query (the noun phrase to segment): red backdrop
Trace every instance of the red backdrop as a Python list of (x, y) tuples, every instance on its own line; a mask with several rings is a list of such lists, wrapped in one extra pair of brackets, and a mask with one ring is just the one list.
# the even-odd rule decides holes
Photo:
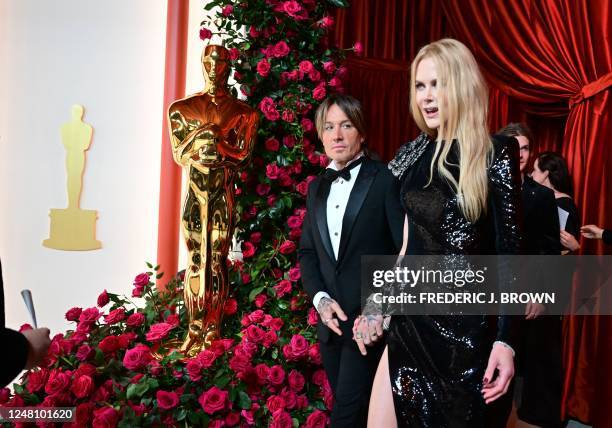
[[(552, 150), (560, 152), (567, 159), (574, 182), (575, 199), (584, 222), (612, 227), (606, 213), (612, 212), (612, 158), (608, 149), (612, 135), (612, 122), (610, 116), (610, 87), (612, 83), (612, 50), (610, 44), (610, 0), (475, 0), (468, 2), (457, 0), (398, 0), (386, 2), (351, 0), (351, 7), (337, 12), (333, 42), (347, 48), (358, 40), (364, 44), (364, 56), (349, 58), (346, 90), (363, 102), (370, 127), (368, 138), (369, 146), (385, 160), (389, 160), (402, 143), (415, 137), (419, 132), (409, 115), (409, 63), (422, 45), (443, 37), (453, 37), (465, 43), (475, 55), (491, 87), (489, 124), (492, 132), (510, 121), (525, 121), (534, 131), (535, 151)], [(612, 320), (608, 317), (567, 317), (565, 325), (565, 351), (566, 377), (564, 387), (564, 415), (592, 424), (596, 427), (612, 426), (607, 413), (612, 394)], [(612, 247), (604, 248), (601, 242), (582, 240), (582, 253), (612, 253)]]

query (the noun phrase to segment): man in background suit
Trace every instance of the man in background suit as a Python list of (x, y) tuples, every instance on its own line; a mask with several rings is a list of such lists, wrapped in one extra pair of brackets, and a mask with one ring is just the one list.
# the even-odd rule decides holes
[[(530, 303), (526, 306), (525, 317), (520, 324), (521, 342), (517, 351), (518, 376), (523, 378), (521, 406), (518, 410), (519, 426), (525, 422), (541, 426), (557, 426), (560, 422), (554, 423), (554, 417), (560, 418), (561, 369), (561, 336), (555, 334), (559, 328), (560, 317), (543, 316), (547, 307), (538, 303)], [(498, 131), (499, 134), (516, 138), (519, 143), (523, 209), (524, 254), (537, 255), (561, 255), (561, 250), (559, 216), (554, 191), (534, 181), (527, 173), (533, 139), (530, 129), (523, 123), (511, 123)], [(505, 428), (511, 411), (514, 386), (512, 381), (508, 393), (489, 406), (487, 428)], [(538, 272), (546, 276), (548, 272)]]
[(40, 328), (27, 330), (22, 333), (9, 329), (5, 328), (4, 297), (3, 288), (2, 271), (0, 262), (0, 345), (3, 351), (2, 358), (3, 362), (0, 366), (0, 387), (6, 386), (12, 380), (23, 370), (32, 368), (42, 363), (47, 353), (47, 350), (50, 344), (49, 333), (49, 329), (45, 328)]
[(383, 341), (374, 345), (366, 356), (362, 355), (352, 337), (352, 329), (355, 318), (361, 313), (361, 255), (397, 255), (401, 247), (404, 213), (399, 201), (398, 183), (383, 163), (371, 160), (364, 154), (365, 126), (360, 104), (354, 98), (343, 95), (335, 95), (326, 99), (317, 110), (316, 124), (319, 137), (323, 142), (326, 155), (332, 160), (324, 175), (318, 177), (310, 183), (307, 199), (307, 214), (304, 222), (299, 252), (302, 282), (320, 316), (317, 328), (323, 364), (334, 394), (335, 402), (331, 418), (332, 428), (365, 426), (370, 393), (376, 368), (384, 347)]

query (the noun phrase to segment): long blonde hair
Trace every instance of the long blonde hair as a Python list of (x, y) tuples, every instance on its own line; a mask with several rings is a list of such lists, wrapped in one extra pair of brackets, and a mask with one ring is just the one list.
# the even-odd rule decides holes
[[(492, 158), (493, 148), (487, 127), (488, 89), (474, 57), (468, 48), (457, 40), (446, 38), (429, 44), (420, 49), (411, 65), (411, 88), (410, 105), (412, 116), (420, 129), (436, 139), (436, 149), (430, 168), (430, 183), (434, 170), (434, 164), (437, 164), (437, 172), (452, 184), (457, 193), (459, 205), (465, 218), (472, 222), (477, 221), (486, 212), (488, 187), (487, 170)], [(440, 126), (438, 130), (428, 128), (416, 100), (415, 86), (417, 66), (425, 58), (433, 59), (437, 72), (437, 92)], [(459, 178), (458, 182), (446, 167), (448, 154), (451, 148), (450, 142), (457, 138), (459, 147)], [(443, 140), (449, 143), (442, 144)]]

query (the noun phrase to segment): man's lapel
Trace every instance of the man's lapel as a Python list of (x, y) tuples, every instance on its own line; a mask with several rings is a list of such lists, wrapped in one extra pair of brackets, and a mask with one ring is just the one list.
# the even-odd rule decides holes
[(338, 265), (343, 258), (355, 221), (361, 209), (376, 174), (378, 172), (372, 161), (366, 158), (361, 167), (350, 195), (344, 215), (342, 225), (342, 229), (338, 255)]
[(327, 199), (330, 191), (331, 183), (322, 177), (316, 191), (314, 203), (314, 209), (316, 220), (317, 228), (319, 232), (322, 243), (330, 259), (335, 263), (336, 261), (331, 242), (329, 232), (327, 221)]

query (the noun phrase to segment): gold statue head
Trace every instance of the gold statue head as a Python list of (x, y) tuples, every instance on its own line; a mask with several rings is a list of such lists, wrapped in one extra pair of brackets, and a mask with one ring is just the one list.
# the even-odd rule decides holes
[(83, 106), (75, 104), (76, 105), (73, 105), (71, 109), (72, 117), (73, 120), (78, 121), (82, 119), (84, 110)]
[(202, 56), (202, 67), (206, 85), (205, 92), (214, 92), (227, 86), (227, 82), (231, 71), (229, 60), (230, 59), (229, 52), (225, 47), (218, 45), (208, 45), (204, 50)]

